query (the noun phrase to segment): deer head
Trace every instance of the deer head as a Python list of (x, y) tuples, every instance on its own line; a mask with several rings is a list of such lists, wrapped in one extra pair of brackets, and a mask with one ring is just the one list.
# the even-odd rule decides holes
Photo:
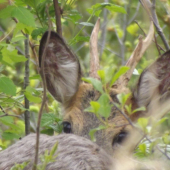
[[(91, 84), (86, 83), (81, 80), (81, 68), (78, 59), (66, 44), (63, 38), (56, 33), (52, 31), (50, 32), (46, 32), (41, 39), (39, 51), (39, 64), (41, 70), (42, 60), (42, 55), (45, 54), (44, 63), (44, 73), (48, 90), (55, 99), (60, 102), (63, 108), (63, 117), (64, 115), (63, 124), (64, 128), (63, 129), (65, 133), (72, 133), (89, 139), (89, 131), (94, 128), (98, 127), (101, 123), (98, 118), (94, 114), (84, 111), (89, 105), (90, 101), (94, 101), (98, 100), (101, 94), (93, 88)], [(143, 106), (147, 107), (147, 112), (150, 110), (154, 103), (155, 95), (160, 96), (159, 103), (166, 99), (169, 94), (167, 86), (169, 85), (169, 77), (170, 69), (168, 64), (170, 60), (170, 52), (168, 52), (163, 55), (154, 63), (142, 73), (137, 84), (136, 89), (129, 98), (127, 102), (131, 103), (133, 109)], [(114, 148), (124, 140), (129, 132), (131, 127), (127, 119), (121, 114), (120, 110), (113, 106), (108, 121), (110, 125), (114, 125), (114, 129), (113, 126), (103, 130), (97, 131), (95, 135), (97, 144), (103, 148), (111, 155), (114, 149)], [(111, 101), (118, 102), (117, 98), (117, 94), (129, 91), (127, 87), (126, 87), (135, 67), (145, 51), (151, 43), (154, 32), (153, 25), (151, 22), (149, 33), (144, 40), (140, 37), (139, 42), (126, 65), (130, 67), (127, 73), (119, 78), (119, 79), (109, 90), (110, 97)], [(97, 72), (99, 68), (99, 61), (97, 47), (97, 37), (99, 29), (99, 20), (98, 20), (93, 30), (90, 41), (90, 72), (89, 76), (94, 78), (99, 79)], [(144, 115), (145, 113), (138, 112), (130, 117), (134, 122), (140, 116)]]

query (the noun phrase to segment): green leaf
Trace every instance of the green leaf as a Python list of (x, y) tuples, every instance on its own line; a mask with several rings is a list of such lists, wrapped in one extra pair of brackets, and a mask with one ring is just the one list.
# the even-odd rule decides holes
[(147, 132), (148, 119), (146, 118), (139, 118), (138, 121), (138, 125), (142, 128), (144, 132)]
[(120, 76), (126, 73), (129, 69), (129, 67), (125, 66), (124, 66), (119, 69), (119, 70), (114, 76), (111, 81), (110, 86), (111, 87)]
[(106, 126), (100, 125), (100, 126), (94, 129), (91, 129), (89, 133), (89, 135), (92, 141), (95, 142), (96, 140), (95, 136), (94, 135), (96, 132), (97, 131), (101, 130), (106, 129)]
[(120, 6), (116, 5), (111, 4), (113, 5), (109, 6), (104, 7), (109, 10), (111, 12), (117, 12), (121, 13), (126, 14), (126, 12), (124, 8)]
[(98, 113), (99, 107), (100, 109), (100, 104), (98, 102), (92, 101), (91, 100), (90, 104), (93, 110), (93, 113)]
[(13, 34), (13, 37), (15, 37), (19, 31), (24, 30), (22, 31), (26, 31), (24, 32), (30, 35), (34, 29), (33, 27), (25, 25), (25, 24), (19, 22), (19, 23), (16, 24)]
[(40, 97), (33, 96), (31, 93), (27, 92), (24, 93), (26, 97), (30, 102), (39, 103), (42, 101)]
[(103, 70), (98, 70), (97, 72), (103, 84), (105, 83), (105, 71)]
[(139, 145), (139, 148), (143, 154), (146, 154), (146, 150), (147, 148), (145, 143), (143, 143)]
[(101, 81), (100, 81), (97, 79), (95, 79), (90, 77), (88, 78), (82, 78), (83, 81), (87, 82), (92, 84), (95, 89), (102, 93), (103, 93), (103, 90)]
[(42, 35), (47, 29), (48, 31), (48, 27), (43, 27), (45, 28), (38, 28), (33, 30), (31, 34), (32, 38), (35, 40), (37, 40), (37, 37)]
[(98, 101), (98, 102), (100, 105), (99, 111), (98, 111), (101, 116), (107, 118), (110, 116), (112, 105), (110, 104), (109, 95), (105, 93), (101, 95)]
[(7, 63), (11, 65), (11, 64), (20, 62), (24, 62), (28, 59), (24, 58), (26, 57), (22, 55), (18, 55), (18, 51), (16, 50), (10, 51), (5, 48), (4, 47), (1, 51), (2, 53), (3, 59), (2, 57), (2, 62), (3, 62)]
[(131, 104), (129, 105), (125, 105), (125, 107), (129, 115), (133, 114), (132, 113), (132, 105)]
[(35, 19), (32, 13), (29, 13), (31, 12), (27, 9), (21, 6), (17, 6), (19, 7), (16, 7), (12, 10), (11, 15), (13, 17), (17, 18), (21, 24), (22, 23), (25, 24), (25, 25), (35, 27)]
[(128, 94), (121, 93), (117, 95), (117, 97), (122, 107), (124, 106), (126, 102), (130, 95), (130, 93)]
[(89, 42), (90, 37), (88, 36), (77, 36), (75, 39), (75, 43), (80, 42), (80, 41), (83, 42)]
[(127, 27), (127, 31), (132, 35), (136, 35), (139, 28), (137, 24), (135, 23), (133, 24), (132, 24)]
[(33, 80), (37, 79), (40, 80), (41, 78), (42, 77), (38, 74), (36, 74), (34, 75), (29, 77), (29, 80)]
[(51, 125), (52, 124), (56, 121), (56, 116), (52, 113), (45, 113), (42, 115), (41, 124), (42, 127)]
[(8, 140), (19, 139), (21, 136), (15, 133), (5, 132), (3, 132), (2, 137), (3, 139)]
[(25, 4), (26, 4), (31, 7), (35, 9), (37, 7), (41, 0), (23, 0)]
[(7, 77), (0, 77), (0, 91), (8, 95), (10, 95), (15, 96), (16, 94), (16, 87), (12, 81), (13, 80), (11, 80)]
[(133, 113), (140, 111), (146, 111), (146, 109), (143, 105), (143, 107), (138, 108), (134, 110), (133, 110), (132, 114)]
[(16, 36), (12, 38), (11, 43), (17, 42), (18, 41), (22, 41), (26, 39), (26, 37), (24, 36)]
[(96, 4), (91, 7), (92, 8), (87, 9), (87, 13), (88, 11), (92, 16), (92, 14), (96, 16), (99, 16), (101, 11), (104, 9), (102, 8), (105, 8), (111, 11), (111, 12), (115, 12), (126, 13), (125, 9), (123, 7), (115, 5), (111, 3), (96, 3)]
[(94, 24), (87, 22), (82, 22), (78, 24), (85, 26), (90, 26), (94, 27)]
[(7, 18), (11, 17), (11, 14), (13, 10), (15, 7), (10, 5), (11, 6), (8, 6), (5, 8), (1, 10), (0, 11), (0, 18), (6, 19)]

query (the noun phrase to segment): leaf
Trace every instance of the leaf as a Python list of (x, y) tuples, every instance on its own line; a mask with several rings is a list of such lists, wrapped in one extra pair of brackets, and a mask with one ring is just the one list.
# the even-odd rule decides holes
[(3, 132), (2, 137), (3, 139), (8, 140), (19, 139), (20, 137), (21, 136), (15, 133), (5, 132)]
[(94, 24), (87, 22), (82, 22), (78, 24), (85, 26), (90, 26), (94, 27)]
[(147, 132), (148, 119), (146, 118), (139, 118), (138, 121), (138, 125), (145, 131), (143, 132)]
[(103, 70), (98, 70), (97, 72), (103, 84), (105, 83), (105, 71)]
[(98, 111), (101, 116), (107, 118), (110, 116), (112, 105), (110, 104), (109, 95), (105, 93), (101, 95), (98, 101), (98, 102), (100, 105), (99, 111)]
[(32, 31), (31, 35), (34, 40), (37, 40), (37, 37), (41, 35), (47, 30), (48, 30), (48, 27), (43, 27), (45, 28), (37, 28)]
[(92, 101), (91, 100), (90, 104), (93, 110), (93, 113), (98, 113), (99, 107), (100, 109), (100, 104), (98, 102)]
[(29, 77), (29, 80), (36, 80), (36, 79), (40, 80), (41, 78), (42, 77), (38, 74), (36, 74), (34, 75)]
[(81, 42), (79, 41), (84, 42), (89, 42), (90, 37), (88, 36), (77, 36), (75, 40), (75, 42)]
[(111, 12), (117, 12), (121, 13), (126, 14), (126, 11), (123, 7), (116, 5), (111, 4), (113, 5), (109, 6), (104, 7), (109, 10)]
[(124, 66), (119, 69), (119, 70), (114, 76), (111, 81), (110, 86), (111, 87), (120, 76), (126, 73), (129, 69), (129, 67), (125, 66)]
[(13, 10), (15, 7), (10, 5), (5, 8), (1, 10), (0, 11), (0, 18), (6, 19), (7, 18), (11, 17), (11, 14)]
[(146, 109), (143, 105), (143, 107), (138, 108), (134, 110), (133, 110), (132, 114), (133, 113), (140, 111), (146, 111)]
[(39, 97), (34, 96), (29, 92), (27, 91), (24, 93), (26, 97), (30, 102), (39, 103), (43, 100)]
[(56, 119), (55, 120), (55, 115), (52, 113), (45, 113), (42, 115), (41, 124), (42, 127), (47, 126), (54, 123)]
[(117, 95), (117, 97), (122, 107), (124, 106), (126, 102), (130, 95), (130, 93), (127, 94), (121, 93)]
[(95, 136), (94, 135), (96, 132), (97, 131), (101, 130), (106, 129), (106, 126), (100, 125), (100, 126), (94, 129), (91, 129), (89, 133), (89, 135), (92, 141), (95, 142), (96, 140)]
[(102, 83), (98, 80), (90, 77), (91, 78), (82, 78), (83, 81), (87, 82), (92, 84), (95, 89), (102, 93), (103, 93)]
[(126, 13), (125, 9), (122, 7), (117, 5), (111, 4), (113, 3), (109, 3), (105, 2), (107, 3), (97, 3), (90, 8), (86, 10), (91, 14), (94, 14), (95, 16), (99, 16), (100, 12), (104, 9), (102, 8), (105, 8), (111, 11), (111, 12), (115, 12)]
[(29, 10), (21, 6), (17, 6), (19, 7), (15, 7), (13, 10), (12, 9), (11, 16), (17, 18), (19, 21), (20, 22), (26, 25), (30, 26), (35, 27), (35, 20), (33, 15), (32, 12), (31, 14)]
[(28, 60), (24, 57), (26, 56), (20, 55), (19, 56), (17, 50), (10, 51), (4, 48), (0, 51), (2, 52), (2, 57), (3, 55), (2, 61), (3, 61), (10, 64), (10, 65), (14, 63), (23, 62), (27, 61)]
[(30, 35), (34, 29), (33, 27), (25, 25), (25, 24), (18, 22), (20, 23), (17, 23), (13, 32), (13, 37), (15, 37), (19, 31), (24, 30), (22, 31), (26, 31), (24, 32)]
[(25, 4), (26, 4), (31, 7), (35, 9), (37, 7), (41, 0), (23, 0)]
[(17, 42), (18, 41), (22, 41), (26, 39), (26, 37), (24, 36), (16, 36), (12, 38), (11, 43)]
[(11, 80), (7, 77), (0, 77), (0, 91), (8, 95), (10, 95), (15, 96), (16, 94), (16, 87), (12, 81), (13, 80)]
[(146, 150), (147, 148), (145, 143), (143, 143), (139, 145), (139, 148), (143, 154), (146, 154)]
[(132, 24), (127, 27), (127, 31), (132, 35), (136, 35), (139, 28), (137, 24), (135, 23), (133, 24)]

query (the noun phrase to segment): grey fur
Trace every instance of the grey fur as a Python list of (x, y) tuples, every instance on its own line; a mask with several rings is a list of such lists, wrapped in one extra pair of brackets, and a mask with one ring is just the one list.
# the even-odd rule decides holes
[[(55, 136), (40, 135), (39, 155), (42, 155), (45, 151), (46, 150), (51, 150), (51, 149), (58, 140), (58, 145), (56, 161), (48, 164), (46, 168), (48, 170), (104, 170), (108, 170), (111, 165), (111, 161), (110, 157), (106, 154), (106, 152), (97, 145), (89, 140), (72, 134), (63, 134)], [(30, 162), (24, 170), (28, 170), (32, 169), (33, 161), (34, 161), (35, 145), (35, 141), (36, 137), (35, 134), (30, 134), (7, 149), (1, 152), (0, 153), (0, 170), (10, 170), (11, 167), (17, 163), (19, 164), (29, 160)], [(40, 159), (38, 163), (42, 163), (40, 161)]]

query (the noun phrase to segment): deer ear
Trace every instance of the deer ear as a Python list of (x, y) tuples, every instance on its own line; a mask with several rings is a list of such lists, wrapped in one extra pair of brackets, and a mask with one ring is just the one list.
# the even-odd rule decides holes
[(149, 107), (149, 106), (155, 98), (155, 94), (157, 96), (159, 96), (160, 102), (164, 99), (168, 97), (170, 97), (170, 89), (169, 91), (170, 83), (170, 51), (168, 51), (165, 53), (160, 57), (149, 67), (145, 70), (143, 72), (140, 77), (135, 93), (135, 97), (139, 106), (142, 106)]
[[(46, 80), (47, 88), (48, 90), (56, 100), (62, 103), (67, 102), (73, 97), (76, 92), (78, 88), (80, 77), (80, 67), (79, 62), (77, 58), (71, 51), (67, 46), (62, 38), (56, 33), (52, 31), (50, 32), (45, 32), (40, 42), (39, 55), (39, 61), (40, 73), (41, 71), (41, 66), (42, 56), (45, 55), (44, 58), (44, 72)], [(48, 41), (47, 38), (49, 33), (51, 35), (50, 36)], [(46, 51), (43, 50), (46, 49)], [(41, 74), (42, 77), (42, 72)]]

